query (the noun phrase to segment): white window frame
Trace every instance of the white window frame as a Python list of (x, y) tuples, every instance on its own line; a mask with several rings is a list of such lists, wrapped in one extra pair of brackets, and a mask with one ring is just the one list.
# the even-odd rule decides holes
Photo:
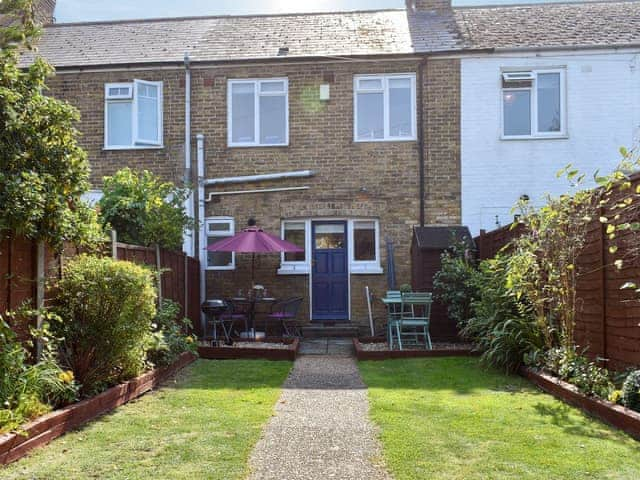
[[(163, 148), (163, 81), (154, 82), (134, 79), (133, 82), (125, 83), (106, 83), (104, 93), (104, 150), (154, 149)], [(138, 89), (140, 85), (148, 85), (158, 87), (158, 101), (157, 105), (158, 111), (158, 142), (138, 138), (138, 122), (137, 118), (138, 110)], [(108, 145), (108, 105), (111, 103), (132, 103), (131, 125), (132, 133), (132, 145)], [(109, 96), (109, 88), (129, 88), (130, 95)]]
[[(380, 226), (379, 219), (373, 218), (354, 218), (350, 219), (338, 218), (322, 218), (296, 219), (295, 218), (285, 219), (281, 221), (281, 238), (284, 238), (284, 227), (286, 223), (291, 222), (299, 223), (304, 222), (305, 226), (305, 261), (284, 261), (284, 254), (281, 254), (281, 265), (277, 272), (280, 275), (306, 275), (311, 273), (312, 251), (312, 222), (319, 221), (347, 221), (347, 247), (349, 270), (349, 275), (360, 275), (383, 274), (384, 271), (380, 264), (381, 258), (380, 247)], [(374, 222), (375, 226), (375, 259), (371, 260), (355, 260), (354, 230), (355, 222)]]
[[(371, 142), (382, 142), (415, 141), (417, 137), (416, 92), (416, 77), (415, 73), (404, 73), (401, 74), (354, 75), (353, 85), (354, 91), (353, 100), (354, 108), (353, 112), (354, 120), (354, 130), (353, 134), (354, 142), (360, 143)], [(389, 124), (390, 120), (389, 109), (389, 81), (396, 79), (409, 79), (411, 83), (411, 120), (412, 136), (392, 136), (389, 134), (390, 128)], [(358, 93), (383, 93), (383, 117), (384, 133), (383, 138), (358, 138)], [(364, 88), (360, 88), (359, 85), (361, 80), (382, 80), (382, 88), (370, 89)]]
[[(356, 218), (348, 221), (348, 243), (350, 270), (350, 274), (382, 274), (383, 270), (380, 264), (380, 225), (378, 219), (370, 218)], [(372, 260), (355, 260), (355, 244), (354, 240), (355, 234), (355, 222), (373, 222), (375, 226), (375, 258)]]
[[(205, 235), (204, 234), (205, 245), (203, 246), (204, 254), (205, 270), (220, 271), (235, 270), (236, 266), (235, 252), (231, 252), (231, 264), (224, 266), (214, 266), (208, 264), (208, 253), (207, 248), (208, 242), (208, 238), (213, 236), (220, 237), (232, 237), (235, 233), (235, 221), (233, 217), (223, 216), (219, 216), (215, 217), (208, 217), (204, 219), (204, 229)], [(230, 230), (225, 233), (216, 232), (216, 235), (210, 234), (209, 226), (213, 224), (230, 224)]]
[[(525, 68), (514, 70), (505, 70), (501, 71), (500, 80), (500, 109), (501, 127), (500, 136), (502, 140), (552, 139), (563, 138), (567, 138), (566, 78), (566, 69), (562, 68)], [(558, 73), (560, 76), (560, 117), (561, 127), (559, 132), (538, 132), (538, 90), (537, 86), (538, 78), (538, 74), (545, 74), (548, 73)], [(504, 94), (509, 91), (530, 91), (530, 111), (531, 133), (528, 135), (505, 135), (505, 129), (504, 106)], [(504, 86), (503, 81), (505, 75), (513, 74), (522, 73), (523, 74), (528, 73), (532, 75), (531, 81), (532, 83), (531, 87), (512, 87)], [(523, 82), (528, 80), (523, 78)]]
[[(228, 137), (227, 139), (228, 147), (281, 147), (289, 145), (289, 86), (287, 77), (278, 77), (274, 78), (250, 79), (229, 79), (227, 82), (227, 129)], [(254, 100), (254, 142), (233, 142), (232, 121), (233, 98), (232, 91), (232, 84), (246, 84), (253, 85), (255, 93)], [(265, 96), (285, 96), (285, 139), (284, 143), (260, 143), (260, 97)], [(284, 92), (261, 92), (261, 84), (266, 83), (275, 82), (278, 81), (284, 81)]]
[(287, 219), (281, 221), (281, 238), (284, 239), (285, 235), (285, 223), (304, 223), (305, 227), (305, 261), (285, 261), (285, 253), (281, 253), (281, 264), (277, 273), (281, 275), (290, 275), (309, 274), (311, 267), (311, 219)]

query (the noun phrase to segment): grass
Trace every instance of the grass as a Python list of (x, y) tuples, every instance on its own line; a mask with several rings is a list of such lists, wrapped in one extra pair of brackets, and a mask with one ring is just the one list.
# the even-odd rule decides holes
[(442, 358), (438, 359), (415, 359), (360, 363), (360, 369), (369, 389), (372, 419), (379, 426), (386, 464), (396, 480), (421, 479), (546, 479), (640, 479), (640, 443), (537, 390), (526, 380), (483, 369), (475, 358)]
[(63, 436), (48, 446), (35, 451), (31, 456), (0, 470), (0, 478), (7, 479), (127, 479), (231, 479), (244, 478), (247, 472), (247, 461), (252, 448), (258, 440), (264, 424), (272, 414), (282, 384), (291, 367), (291, 362), (245, 361), (221, 361), (199, 360), (183, 371), (177, 379), (152, 394), (148, 394), (87, 425), (81, 429)]

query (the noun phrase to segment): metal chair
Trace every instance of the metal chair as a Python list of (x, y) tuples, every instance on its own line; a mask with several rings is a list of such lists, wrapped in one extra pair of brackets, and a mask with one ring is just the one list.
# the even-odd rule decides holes
[(429, 332), (429, 328), (432, 300), (432, 294), (427, 292), (421, 292), (417, 293), (403, 293), (401, 299), (401, 311), (400, 318), (392, 323), (397, 337), (399, 349), (403, 350), (403, 337), (412, 340), (412, 343), (418, 345), (422, 343), (418, 340), (423, 336), (425, 349), (432, 349), (432, 344)]
[(390, 349), (393, 349), (394, 344), (393, 333), (392, 329), (395, 321), (399, 320), (401, 316), (401, 292), (398, 290), (390, 290), (386, 292), (386, 299), (391, 300), (397, 300), (397, 303), (391, 303), (387, 304), (387, 340), (389, 344)]
[(266, 317), (271, 320), (274, 320), (280, 323), (283, 335), (289, 337), (301, 337), (301, 326), (295, 322), (300, 307), (303, 301), (303, 297), (293, 297), (273, 304), (271, 311), (271, 313)]
[(248, 322), (250, 314), (250, 305), (242, 302), (237, 302), (232, 299), (227, 299), (225, 300), (228, 305), (227, 311), (220, 316), (221, 320), (228, 322), (230, 322), (229, 333), (229, 341), (231, 332), (233, 332), (236, 321), (242, 321), (244, 324), (244, 331), (248, 331)]

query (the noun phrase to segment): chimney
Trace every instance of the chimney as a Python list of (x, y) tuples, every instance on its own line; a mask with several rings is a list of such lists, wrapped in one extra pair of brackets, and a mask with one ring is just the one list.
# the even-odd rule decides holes
[(423, 12), (430, 11), (436, 11), (451, 10), (451, 0), (405, 0), (406, 8), (409, 13)]
[(54, 13), (56, 5), (56, 0), (37, 0), (34, 2), (35, 12), (35, 18), (36, 22), (42, 25), (46, 25), (54, 23)]

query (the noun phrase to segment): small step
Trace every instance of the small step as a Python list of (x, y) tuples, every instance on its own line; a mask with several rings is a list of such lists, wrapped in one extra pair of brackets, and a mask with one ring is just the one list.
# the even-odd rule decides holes
[(343, 324), (337, 323), (332, 325), (322, 324), (314, 324), (302, 327), (302, 331), (303, 337), (308, 338), (339, 337), (353, 338), (358, 336), (358, 327), (351, 324)]

